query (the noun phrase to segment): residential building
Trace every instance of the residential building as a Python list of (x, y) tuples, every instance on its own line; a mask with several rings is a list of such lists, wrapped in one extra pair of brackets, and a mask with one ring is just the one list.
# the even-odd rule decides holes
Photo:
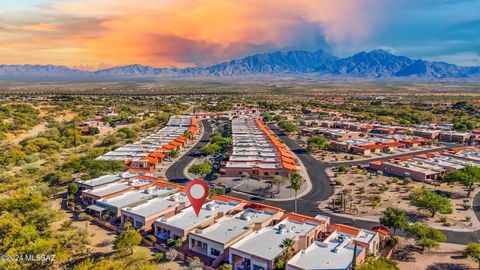
[(159, 196), (133, 205), (125, 207), (121, 209), (121, 224), (123, 224), (127, 221), (131, 222), (134, 228), (146, 232), (150, 231), (154, 222), (159, 218), (162, 217), (168, 218), (174, 216), (179, 211), (190, 205), (190, 203), (185, 193), (181, 192), (180, 193), (176, 193), (166, 197)]
[(154, 224), (154, 233), (158, 240), (166, 240), (170, 238), (186, 240), (190, 232), (196, 229), (203, 229), (215, 223), (219, 219), (225, 216), (231, 215), (243, 210), (245, 203), (241, 200), (232, 197), (224, 196), (215, 196), (212, 200), (204, 204), (201, 209), (198, 216), (195, 213), (193, 207), (189, 207), (183, 210), (171, 217), (166, 217), (164, 216), (156, 220)]
[(199, 127), (199, 123), (198, 119), (188, 116), (175, 116), (170, 118), (167, 125), (155, 133), (134, 143), (125, 145), (107, 153), (102, 156), (97, 158), (97, 160), (117, 160), (124, 161), (128, 167), (137, 170), (150, 171), (150, 172), (155, 170), (158, 163), (162, 162), (165, 158), (169, 156), (172, 151), (181, 149), (181, 148), (186, 146), (190, 136), (193, 137), (198, 133)]
[(451, 142), (461, 142), (461, 143), (465, 142), (470, 139), (471, 134), (467, 132), (459, 132), (449, 131), (445, 131), (440, 133), (438, 138), (439, 138), (440, 141)]
[(250, 208), (248, 208), (233, 216), (227, 216), (223, 217), (211, 225), (203, 229), (198, 228), (191, 232), (188, 237), (190, 250), (195, 252), (215, 259), (219, 257), (222, 259), (226, 258), (225, 254), (230, 246), (241, 239), (252, 233), (272, 224), (274, 221), (279, 219), (284, 214), (282, 212), (267, 210), (257, 210)]
[(379, 255), (380, 247), (380, 237), (378, 233), (373, 231), (357, 228), (350, 226), (342, 224), (331, 224), (329, 228), (328, 227), (328, 232), (337, 236), (343, 236), (345, 240), (345, 238), (351, 238), (360, 246), (366, 249), (366, 254)]
[(352, 236), (334, 232), (327, 237), (323, 242), (316, 241), (308, 247), (301, 250), (288, 261), (286, 265), (286, 270), (350, 270), (355, 256), (356, 265), (365, 261), (366, 253), (367, 249), (359, 245), (355, 246), (355, 241)]
[(157, 197), (164, 197), (172, 194), (178, 191), (180, 189), (175, 186), (167, 186), (168, 183), (162, 186), (152, 186), (145, 189), (139, 190), (130, 190), (119, 195), (114, 197), (103, 199), (97, 200), (96, 203), (87, 207), (87, 211), (95, 215), (100, 216), (107, 213), (112, 217), (120, 217), (122, 208), (129, 207), (140, 204)]
[(435, 180), (449, 172), (462, 169), (469, 165), (480, 166), (480, 149), (472, 146), (462, 147), (440, 152), (432, 152), (427, 154), (415, 155), (392, 159), (386, 162), (380, 161), (375, 161), (369, 163), (369, 168), (400, 177), (409, 177), (414, 180), (419, 181), (430, 181)]
[(234, 269), (249, 269), (254, 270), (259, 269), (272, 270), (275, 266), (275, 261), (284, 251), (281, 247), (282, 242), (286, 239), (292, 239), (294, 242), (293, 248), (295, 251), (306, 248), (321, 237), (322, 233), (326, 231), (325, 222), (309, 218), (305, 221), (301, 216), (300, 220), (295, 214), (285, 214), (284, 219), (274, 226), (266, 227), (254, 232), (235, 243), (229, 249), (229, 263), (232, 264)]
[(232, 119), (232, 132), (233, 144), (228, 162), (223, 162), (223, 166), (220, 171), (223, 174), (228, 177), (238, 177), (244, 173), (248, 173), (250, 177), (255, 178), (269, 179), (276, 175), (282, 175), (288, 178), (293, 170), (297, 170), (296, 162), (290, 152), (270, 130), (265, 125), (261, 120), (248, 117), (241, 117)]

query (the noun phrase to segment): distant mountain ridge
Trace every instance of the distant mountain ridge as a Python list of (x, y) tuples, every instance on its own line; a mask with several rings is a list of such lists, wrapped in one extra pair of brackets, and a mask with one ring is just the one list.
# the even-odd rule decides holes
[(432, 80), (445, 79), (457, 79), (480, 80), (480, 67), (464, 67), (442, 62), (432, 62), (419, 59), (415, 60), (404, 56), (398, 56), (379, 49), (368, 52), (362, 52), (346, 58), (339, 58), (321, 50), (312, 52), (299, 50), (283, 52), (279, 51), (268, 53), (257, 54), (206, 67), (176, 68), (157, 68), (136, 64), (103, 69), (92, 72), (69, 68), (64, 66), (44, 65), (0, 65), (0, 77), (80, 77), (103, 78), (175, 78), (198, 77), (224, 77), (299, 74), (311, 74), (321, 76), (336, 76), (356, 78), (416, 78)]

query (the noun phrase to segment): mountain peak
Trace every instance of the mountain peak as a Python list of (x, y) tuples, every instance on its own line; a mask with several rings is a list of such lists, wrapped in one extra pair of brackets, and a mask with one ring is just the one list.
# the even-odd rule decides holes
[(251, 75), (256, 76), (260, 75), (303, 74), (310, 73), (319, 76), (327, 75), (331, 76), (340, 75), (348, 77), (367, 78), (365, 77), (382, 78), (409, 77), (428, 79), (442, 79), (447, 78), (480, 80), (480, 67), (462, 67), (441, 62), (430, 62), (419, 59), (414, 60), (404, 56), (398, 56), (382, 49), (377, 49), (366, 52), (361, 52), (346, 58), (339, 58), (321, 49), (315, 51), (292, 50), (288, 51), (283, 50), (256, 54), (206, 67), (176, 68), (156, 68), (148, 65), (134, 64), (104, 69), (93, 72), (83, 71), (62, 66), (50, 65), (0, 65), (0, 77), (38, 77), (53, 76), (65, 78), (83, 78), (87, 77), (96, 78), (107, 78), (150, 77), (168, 77), (172, 78), (185, 77), (207, 77), (212, 76), (225, 77)]
[(375, 50), (371, 50), (371, 51), (367, 53), (372, 54), (380, 54), (393, 55), (393, 54), (383, 49), (373, 49)]

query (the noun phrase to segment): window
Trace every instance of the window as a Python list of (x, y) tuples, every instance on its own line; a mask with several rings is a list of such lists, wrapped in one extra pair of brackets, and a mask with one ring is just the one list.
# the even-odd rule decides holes
[(270, 174), (268, 172), (264, 172), (264, 176), (268, 176)]
[(254, 264), (253, 267), (254, 270), (265, 270), (265, 268)]
[(215, 256), (219, 256), (220, 255), (220, 251), (216, 249), (212, 248), (210, 250), (211, 255)]
[(275, 175), (279, 175), (279, 172), (275, 172)]
[(135, 221), (135, 225), (134, 223), (135, 228), (139, 228), (143, 226), (143, 223), (139, 221)]

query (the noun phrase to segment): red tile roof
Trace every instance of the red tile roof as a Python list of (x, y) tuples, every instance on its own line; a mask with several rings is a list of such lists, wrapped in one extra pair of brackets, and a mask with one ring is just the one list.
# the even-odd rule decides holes
[(329, 227), (328, 232), (332, 232), (330, 233), (337, 231), (347, 234), (353, 235), (354, 236), (358, 236), (361, 231), (361, 229), (357, 228), (342, 224), (333, 224)]

